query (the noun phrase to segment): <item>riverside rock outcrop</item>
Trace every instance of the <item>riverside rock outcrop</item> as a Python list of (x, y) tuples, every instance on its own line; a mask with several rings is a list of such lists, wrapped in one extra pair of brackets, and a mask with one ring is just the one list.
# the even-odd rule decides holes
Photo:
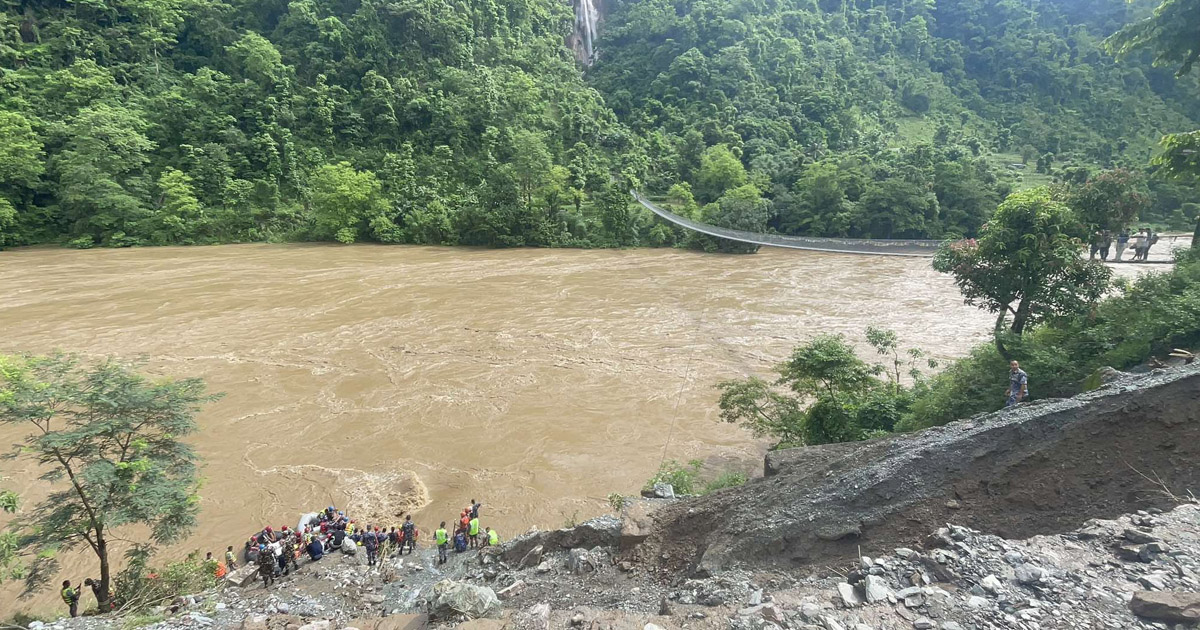
[(764, 476), (740, 488), (670, 505), (654, 513), (657, 530), (634, 552), (642, 562), (656, 564), (663, 573), (705, 574), (738, 566), (796, 567), (855, 557), (857, 548), (868, 543), (911, 547), (939, 523), (954, 522), (1012, 538), (1067, 531), (1092, 518), (1102, 518), (1174, 503), (1164, 490), (1179, 491), (1200, 487), (1200, 365), (1127, 377), (1071, 399), (1041, 401), (975, 417), (931, 430), (854, 443), (792, 449), (769, 454)]

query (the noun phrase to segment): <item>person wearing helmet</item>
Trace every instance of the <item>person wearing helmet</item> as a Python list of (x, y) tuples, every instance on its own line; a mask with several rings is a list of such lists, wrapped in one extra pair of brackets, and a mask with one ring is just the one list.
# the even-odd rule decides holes
[(279, 564), (283, 575), (286, 576), (290, 574), (290, 570), (293, 568), (298, 570), (298, 564), (296, 560), (295, 536), (286, 536), (281, 543), (281, 553), (279, 557)]
[(265, 544), (259, 545), (259, 553), (258, 564), (260, 576), (264, 582), (264, 588), (268, 587), (273, 583), (276, 566), (276, 560)]

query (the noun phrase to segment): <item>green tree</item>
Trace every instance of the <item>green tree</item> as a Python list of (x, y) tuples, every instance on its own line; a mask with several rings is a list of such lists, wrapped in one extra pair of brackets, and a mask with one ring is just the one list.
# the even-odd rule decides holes
[(717, 385), (720, 395), (718, 404), (722, 421), (735, 424), (740, 423), (759, 437), (772, 437), (785, 444), (805, 445), (805, 424), (806, 416), (802, 402), (798, 397), (779, 392), (768, 382), (758, 378), (751, 377), (743, 380), (730, 380), (721, 382)]
[(152, 214), (150, 220), (153, 225), (150, 230), (152, 240), (159, 244), (179, 243), (188, 240), (195, 235), (198, 226), (204, 218), (204, 208), (196, 197), (192, 178), (182, 172), (169, 167), (159, 178), (158, 185), (160, 195), (156, 210)]
[(795, 349), (789, 358), (779, 368), (780, 378), (779, 383), (786, 385), (793, 391), (802, 395), (833, 394), (858, 391), (870, 386), (878, 369), (859, 359), (854, 350), (841, 335), (821, 334), (806, 344)]
[[(747, 184), (728, 191), (714, 203), (706, 207), (703, 213), (703, 221), (715, 226), (756, 233), (765, 232), (769, 215), (769, 203), (761, 197), (759, 192), (753, 185)], [(760, 249), (758, 245), (718, 238), (716, 248), (720, 251), (728, 253), (753, 253)]]
[(598, 209), (605, 232), (615, 245), (623, 247), (628, 246), (636, 246), (638, 242), (638, 231), (636, 216), (630, 208), (631, 198), (624, 186), (617, 182), (612, 182), (601, 191), (597, 199)]
[(17, 218), (17, 214), (15, 209), (7, 199), (0, 197), (0, 247), (12, 244), (18, 244), (21, 240), (20, 235), (16, 232)]
[(28, 118), (19, 112), (0, 111), (0, 191), (9, 190), (15, 187), (30, 189), (36, 188), (44, 169), (43, 144), (40, 137), (33, 129)]
[(155, 145), (146, 135), (149, 125), (139, 112), (121, 106), (102, 104), (83, 109), (66, 127), (66, 144), (52, 162), (52, 169), (57, 175), (59, 200), (72, 227), (71, 234), (97, 239), (116, 245), (128, 245), (136, 233), (135, 224), (145, 216), (148, 183), (144, 171)]
[(1150, 198), (1144, 189), (1144, 183), (1139, 175), (1127, 169), (1113, 169), (1090, 178), (1083, 184), (1069, 188), (1063, 199), (1075, 212), (1089, 233), (1096, 230), (1108, 230), (1115, 233), (1125, 229), (1150, 207)]
[(896, 176), (885, 180), (871, 183), (859, 202), (866, 223), (866, 233), (875, 238), (919, 238), (927, 235), (932, 231), (936, 232), (936, 222), (939, 210), (938, 199), (934, 192), (919, 184)]
[(520, 188), (521, 199), (527, 206), (531, 205), (535, 194), (548, 178), (552, 164), (552, 160), (541, 134), (522, 129), (513, 133), (512, 146), (512, 166)]
[[(794, 349), (789, 359), (775, 368), (780, 377), (772, 384), (754, 377), (718, 383), (721, 420), (741, 424), (758, 435), (778, 438), (780, 447), (860, 440), (892, 430), (908, 410), (915, 398), (912, 390), (901, 383), (901, 370), (907, 366), (914, 381), (920, 381), (921, 375), (915, 363), (926, 357), (919, 349), (908, 349), (907, 360), (900, 355), (898, 338), (894, 332), (870, 326), (867, 331), (867, 340), (880, 354), (893, 360), (892, 367), (868, 363), (860, 359), (845, 338), (839, 335), (821, 335)], [(878, 379), (879, 374), (888, 374), (888, 380)]]
[(105, 610), (112, 577), (110, 546), (116, 532), (128, 524), (146, 528), (155, 544), (178, 541), (194, 524), (199, 507), (195, 452), (183, 439), (196, 430), (195, 416), (202, 404), (214, 400), (199, 379), (150, 379), (137, 372), (137, 366), (110, 359), (87, 366), (71, 355), (41, 356), (6, 356), (0, 359), (0, 421), (12, 428), (30, 430), (19, 452), (42, 469), (44, 480), (59, 482), (47, 498), (19, 521), (22, 547), (36, 553), (32, 575), (45, 575), (45, 565), (55, 563), (54, 552), (85, 545), (93, 551), (99, 563), (101, 610)]
[(1181, 77), (1189, 73), (1200, 56), (1200, 6), (1189, 0), (1164, 0), (1150, 16), (1128, 25), (1108, 38), (1104, 44), (1108, 51), (1122, 58), (1126, 58), (1136, 52), (1149, 49), (1155, 54), (1155, 66), (1177, 65), (1176, 75)]
[(382, 186), (374, 173), (368, 170), (356, 171), (347, 161), (334, 164), (327, 164), (318, 169), (310, 181), (312, 199), (311, 203), (316, 233), (319, 238), (333, 238), (344, 243), (352, 243), (365, 233), (370, 219), (387, 212), (387, 204), (382, 194)]
[(704, 202), (714, 201), (727, 191), (744, 185), (748, 179), (745, 168), (740, 160), (726, 144), (719, 144), (706, 149), (701, 157), (700, 166), (695, 187), (697, 198)]
[(272, 43), (258, 33), (248, 32), (243, 35), (235, 42), (225, 48), (227, 54), (236, 61), (242, 74), (247, 78), (268, 86), (275, 84), (283, 78), (285, 70), (280, 53)]
[(945, 244), (936, 254), (933, 265), (939, 272), (952, 274), (967, 303), (999, 314), (995, 326), (995, 342), (1000, 353), (1007, 357), (1002, 338), (1004, 322), (1010, 313), (1013, 317), (1011, 332), (1017, 335), (1049, 317), (1078, 312), (1096, 303), (1108, 288), (1112, 271), (1104, 265), (1084, 260), (1080, 255), (1082, 233), (1079, 220), (1067, 205), (1053, 200), (1048, 188), (1038, 188), (1012, 194), (1001, 204), (976, 241), (959, 241)]

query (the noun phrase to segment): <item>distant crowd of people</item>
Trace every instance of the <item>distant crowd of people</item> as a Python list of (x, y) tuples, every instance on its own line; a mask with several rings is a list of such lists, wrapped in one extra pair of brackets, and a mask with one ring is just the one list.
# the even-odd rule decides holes
[[(1132, 248), (1133, 256), (1129, 261), (1138, 262), (1145, 262), (1148, 258), (1151, 247), (1159, 242), (1159, 236), (1150, 227), (1143, 227), (1131, 236), (1127, 231), (1123, 231), (1116, 236), (1116, 248), (1114, 260), (1121, 263), (1125, 249)], [(1100, 230), (1093, 233), (1090, 248), (1090, 259), (1094, 260), (1098, 257), (1103, 261), (1107, 261), (1113, 244), (1113, 234), (1107, 230)]]
[[(296, 530), (284, 525), (277, 530), (269, 525), (244, 542), (243, 561), (257, 567), (265, 588), (281, 577), (289, 575), (291, 570), (299, 568), (297, 560), (306, 553), (310, 562), (320, 560), (324, 554), (352, 545), (366, 554), (368, 568), (376, 566), (382, 558), (394, 553), (402, 555), (407, 551), (410, 555), (416, 551), (421, 532), (408, 514), (400, 526), (361, 525), (332, 505), (321, 511), (305, 515)], [(490, 527), (481, 527), (479, 517), (481, 504), (472, 499), (470, 505), (463, 509), (452, 530), (448, 530), (444, 520), (434, 534), (434, 542), (438, 550), (438, 565), (447, 562), (450, 547), (459, 553), (500, 543), (499, 534)], [(216, 578), (223, 577), (226, 573), (237, 569), (239, 564), (233, 546), (228, 546), (223, 563), (214, 559), (210, 551), (205, 559)]]

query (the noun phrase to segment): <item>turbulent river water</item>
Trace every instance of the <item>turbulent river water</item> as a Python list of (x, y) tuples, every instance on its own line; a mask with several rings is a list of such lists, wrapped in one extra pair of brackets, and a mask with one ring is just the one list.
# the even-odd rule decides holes
[[(868, 324), (884, 325), (941, 359), (959, 355), (986, 336), (992, 317), (963, 304), (951, 281), (931, 270), (928, 259), (873, 257), (767, 249), (753, 256), (723, 256), (664, 249), (608, 250), (483, 250), (409, 247), (304, 245), (243, 245), (214, 247), (72, 250), (30, 249), (0, 253), (0, 351), (70, 351), (92, 356), (146, 357), (148, 371), (175, 376), (200, 376), (226, 397), (203, 410), (194, 441), (206, 464), (200, 525), (176, 550), (224, 550), (264, 524), (296, 523), (298, 513), (331, 504), (351, 508), (359, 517), (390, 525), (407, 510), (427, 533), (474, 498), (484, 503), (483, 520), (508, 538), (532, 527), (555, 527), (604, 512), (609, 492), (635, 493), (663, 459), (698, 459), (757, 470), (765, 444), (738, 427), (718, 422), (714, 384), (722, 379), (768, 372), (793, 347), (819, 333), (843, 333), (857, 342)], [(2, 462), (3, 482), (34, 500), (45, 492), (28, 461)], [(67, 560), (80, 578), (95, 563)], [(5, 428), (0, 440), (13, 441), (21, 434)]]

